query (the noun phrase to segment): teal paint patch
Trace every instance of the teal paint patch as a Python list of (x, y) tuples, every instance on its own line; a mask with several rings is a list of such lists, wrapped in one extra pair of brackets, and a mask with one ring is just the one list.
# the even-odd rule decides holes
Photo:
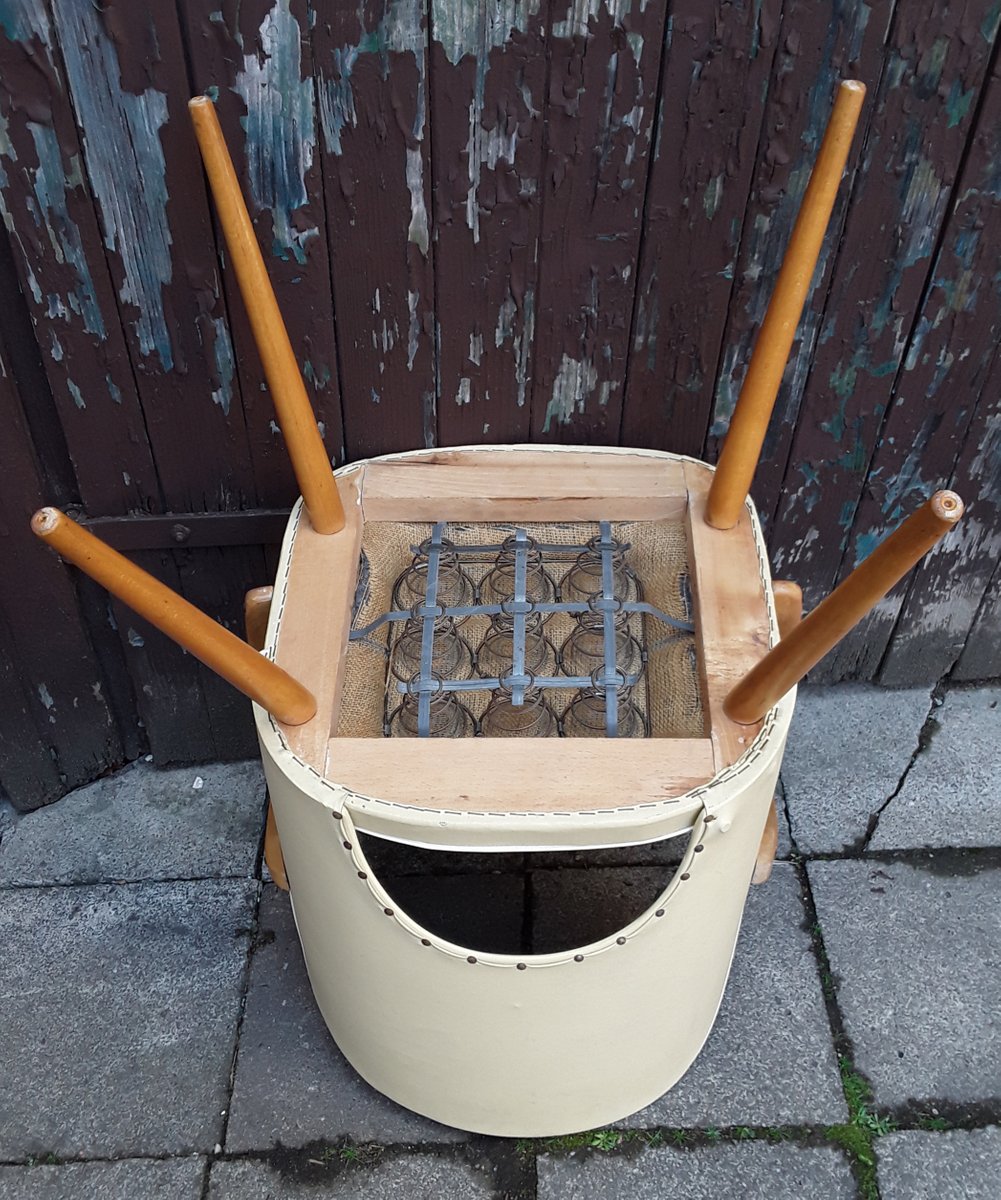
[(106, 375), (106, 384), (109, 394), (114, 402), (120, 406), (122, 402), (122, 393), (110, 375)]
[(879, 531), (869, 530), (859, 535), (856, 539), (856, 544), (854, 560), (854, 567), (857, 568), (873, 551), (878, 545), (881, 539)]
[(225, 416), (229, 415), (232, 397), (232, 386), (235, 370), (235, 362), (231, 340), (225, 318), (212, 318), (213, 338), (213, 358), (218, 386), (211, 391), (211, 398), (222, 410)]
[(77, 407), (82, 410), (87, 408), (85, 401), (79, 388), (72, 379), (67, 379), (67, 387)]
[(51, 40), (51, 30), (45, 6), (36, 0), (0, 0), (0, 26), (7, 38), (13, 41), (26, 42), (37, 36), (47, 47)]
[(723, 182), (724, 176), (722, 172), (712, 178), (707, 184), (703, 192), (703, 207), (708, 221), (712, 221), (721, 203), (723, 192)]
[(30, 173), (33, 185), (33, 202), (29, 200), (29, 207), (37, 228), (44, 228), (57, 262), (70, 268), (76, 277), (76, 285), (65, 295), (62, 315), (68, 318), (69, 310), (81, 317), (85, 331), (103, 339), (105, 327), (79, 229), (70, 215), (67, 200), (67, 185), (79, 184), (78, 164), (71, 164), (71, 172), (65, 172), (56, 133), (51, 127), (29, 122), (28, 127), (35, 146), (38, 164)]
[(1001, 0), (996, 2), (985, 16), (980, 28), (981, 35), (988, 44), (993, 45), (1001, 20)]
[(952, 128), (960, 124), (969, 111), (974, 95), (974, 89), (962, 90), (958, 79), (954, 81), (944, 105), (948, 118), (947, 127)]
[(134, 327), (142, 355), (157, 354), (164, 371), (173, 368), (173, 350), (165, 315), (162, 289), (172, 278), (171, 237), (166, 211), (167, 197), (165, 162), (159, 132), (167, 118), (166, 94), (150, 87), (139, 95), (123, 89), (116, 45), (106, 32), (96, 6), (68, 0), (53, 0), (52, 6), (83, 144), (90, 182), (100, 210), (105, 246), (120, 256), (124, 279), (118, 295), (135, 310)]
[(306, 176), (312, 165), (315, 139), (311, 80), (301, 78), (301, 51), (299, 26), (290, 11), (289, 0), (279, 0), (261, 22), (258, 35), (259, 52), (245, 56), (243, 69), (238, 75), (232, 90), (242, 98), (248, 111), (241, 122), (246, 134), (247, 181), (251, 199), (257, 210), (272, 212), (273, 252), (286, 262), (291, 255), (300, 266), (307, 262), (307, 242), (319, 234), (315, 225), (300, 231), (293, 221), (294, 212), (309, 202)]
[(330, 369), (323, 364), (318, 370), (311, 361), (307, 360), (302, 366), (303, 375), (307, 382), (311, 384), (315, 389), (320, 390), (326, 387), (332, 377)]
[(594, 390), (597, 380), (597, 370), (588, 359), (575, 360), (564, 353), (555, 381), (545, 415), (543, 432), (548, 433), (554, 423), (568, 424), (576, 413), (583, 413), (588, 398)]

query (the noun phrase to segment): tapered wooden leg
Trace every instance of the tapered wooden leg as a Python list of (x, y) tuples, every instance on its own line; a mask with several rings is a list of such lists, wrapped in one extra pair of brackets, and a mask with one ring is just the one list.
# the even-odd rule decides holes
[(724, 712), (733, 722), (751, 724), (759, 720), (835, 646), (963, 515), (963, 502), (954, 492), (939, 491), (914, 512), (867, 557), (828, 597), (786, 636), (731, 690), (724, 702)]
[[(263, 650), (273, 594), (273, 587), (267, 586), (252, 589), (246, 593), (244, 605), (246, 636), (248, 643), (257, 650)], [(273, 810), (269, 800), (267, 811), (264, 841), (264, 858), (274, 883), (282, 890), (289, 890), (283, 854)]]
[(706, 521), (718, 530), (734, 527), (744, 506), (758, 462), (772, 412), (816, 266), (865, 95), (865, 86), (856, 80), (842, 81), (834, 106), (752, 356), (730, 424), (706, 506)]
[(125, 604), (286, 725), (299, 725), (311, 720), (318, 708), (313, 694), (281, 668), (251, 648), (245, 642), (58, 510), (47, 507), (36, 512), (31, 523), (32, 531), (63, 558), (75, 565)]
[[(773, 581), (773, 592), (780, 635), (785, 638), (802, 618), (802, 591), (799, 585), (791, 581)], [(752, 884), (762, 884), (770, 878), (778, 843), (778, 820), (777, 809), (778, 797), (771, 804), (760, 844), (752, 877)]]
[(317, 532), (331, 535), (343, 528), (345, 520), (337, 485), (259, 247), (256, 236), (219, 124), (213, 102), (204, 95), (189, 100), (190, 114), (229, 253), (229, 260), (237, 279), (280, 426), (310, 521)]

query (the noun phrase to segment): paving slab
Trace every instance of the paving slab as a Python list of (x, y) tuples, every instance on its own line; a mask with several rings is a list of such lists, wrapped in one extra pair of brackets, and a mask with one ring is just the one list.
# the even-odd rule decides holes
[(265, 783), (259, 760), (167, 770), (158, 770), (143, 760), (77, 790), (53, 804), (21, 817), (0, 843), (0, 885), (38, 885), (254, 875), (263, 826)]
[(984, 868), (965, 876), (945, 876), (918, 865), (843, 860), (812, 863), (807, 867), (847, 1033), (852, 1040), (856, 1065), (871, 1080), (877, 1104), (891, 1107), (915, 1099), (959, 1103), (981, 1102), (997, 1096), (1001, 1077), (1001, 905), (1001, 870)]
[(168, 1160), (128, 1159), (112, 1162), (90, 1162), (55, 1165), (0, 1167), (0, 1200), (138, 1200), (142, 1198), (162, 1197), (166, 1200), (200, 1200), (206, 1161), (198, 1156)]
[(13, 890), (0, 894), (0, 1160), (17, 1161), (33, 1157), (117, 1157), (210, 1151), (220, 1137), (257, 885), (248, 880)]
[(668, 867), (603, 867), (586, 869), (542, 870), (532, 872), (530, 878), (531, 910), (531, 949), (533, 953), (542, 954), (577, 948), (617, 933), (653, 904), (672, 878), (673, 870)]
[(769, 883), (751, 888), (731, 975), (717, 1020), (705, 1047), (685, 1076), (667, 1094), (637, 1114), (619, 1123), (622, 1128), (646, 1128), (661, 1125), (691, 1127), (739, 1125), (827, 1124), (845, 1120), (847, 1114), (816, 964), (805, 922), (798, 881), (791, 865), (776, 863)]
[(998, 818), (1001, 789), (1001, 687), (984, 687), (975, 689), (951, 691), (934, 713), (933, 733), (928, 747), (918, 755), (899, 792), (882, 813), (869, 848), (881, 850), (929, 847), (985, 847), (1001, 845), (1001, 823)]
[(878, 1178), (882, 1200), (996, 1200), (1001, 1190), (1001, 1127), (995, 1126), (973, 1131), (926, 1132), (914, 1131), (900, 1132), (880, 1138), (876, 1144)]
[(297, 1159), (284, 1154), (281, 1166), (257, 1160), (221, 1161), (212, 1165), (208, 1194), (209, 1200), (364, 1200), (477, 1200), (493, 1200), (496, 1194), (487, 1175), (462, 1161), (430, 1154), (394, 1155), (372, 1165), (343, 1168), (338, 1157), (329, 1162), (310, 1154)]
[(857, 1193), (846, 1157), (832, 1148), (759, 1141), (739, 1143), (721, 1143), (711, 1147), (647, 1149), (630, 1156), (582, 1150), (561, 1158), (542, 1156), (538, 1161), (538, 1200), (661, 1200), (676, 1196), (691, 1200), (746, 1200), (750, 1197), (767, 1197), (771, 1200), (853, 1200)]
[(836, 852), (859, 843), (866, 833), (870, 818), (893, 793), (918, 745), (919, 734), (931, 707), (930, 689), (887, 690), (868, 685), (841, 685), (832, 687), (806, 687), (800, 688), (782, 769), (792, 835), (802, 853)]
[(491, 874), (484, 875), (380, 877), (381, 882), (398, 908), (435, 934), (463, 947), (484, 952), (518, 954), (524, 949), (525, 880), (523, 875)]
[(287, 895), (270, 886), (265, 888), (260, 911), (259, 946), (253, 955), (227, 1132), (226, 1151), (266, 1150), (273, 1146), (300, 1147), (316, 1140), (331, 1141), (347, 1138), (357, 1142), (402, 1143), (463, 1141), (467, 1135), (437, 1124), (394, 1104), (364, 1082), (340, 1054), (315, 1004), (306, 973)]

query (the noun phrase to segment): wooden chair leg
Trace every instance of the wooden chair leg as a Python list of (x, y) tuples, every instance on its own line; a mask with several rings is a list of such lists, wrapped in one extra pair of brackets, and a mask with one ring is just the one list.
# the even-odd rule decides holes
[[(252, 589), (245, 595), (244, 612), (247, 641), (258, 651), (264, 648), (267, 626), (273, 595), (273, 588), (269, 586)], [(289, 891), (285, 865), (276, 822), (270, 801), (268, 802), (264, 840), (264, 858), (274, 883), (282, 890)]]
[[(783, 639), (802, 620), (802, 589), (793, 581), (773, 581), (773, 592), (780, 635)], [(777, 796), (771, 805), (759, 847), (752, 877), (752, 884), (761, 884), (770, 879), (778, 842)]]
[(760, 884), (765, 882), (770, 878), (778, 843), (778, 831), (777, 798), (774, 798), (770, 807), (758, 852), (752, 877), (752, 884)]
[(264, 840), (264, 859), (274, 883), (282, 890), (289, 891), (289, 888), (283, 854), (273, 810), (269, 800), (267, 812)]

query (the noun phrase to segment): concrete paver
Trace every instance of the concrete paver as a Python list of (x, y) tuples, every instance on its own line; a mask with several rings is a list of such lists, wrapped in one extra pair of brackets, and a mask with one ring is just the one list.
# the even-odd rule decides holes
[(243, 880), (188, 883), (8, 890), (0, 893), (0, 1159), (11, 1161), (54, 1154), (60, 1157), (113, 1157), (211, 1150), (221, 1132), (256, 885)]
[(386, 1160), (373, 1165), (344, 1169), (336, 1156), (329, 1162), (314, 1158), (286, 1164), (281, 1168), (262, 1161), (216, 1162), (211, 1169), (208, 1200), (391, 1200), (491, 1200), (496, 1194), (487, 1175), (464, 1162), (429, 1154), (388, 1155)]
[(1001, 1127), (995, 1126), (971, 1131), (960, 1130), (945, 1132), (904, 1131), (881, 1138), (877, 1144), (878, 1176), (882, 1200), (995, 1200), (1001, 1190)]
[(259, 761), (237, 762), (161, 771), (142, 761), (75, 791), (53, 805), (21, 817), (0, 845), (0, 885), (36, 885), (253, 875), (263, 824), (265, 785)]
[(792, 867), (778, 862), (768, 883), (751, 889), (731, 974), (719, 1014), (705, 1047), (685, 1076), (667, 1094), (637, 1114), (620, 1123), (623, 1127), (824, 1124), (845, 1120), (847, 1113), (816, 965), (805, 929), (798, 882)]
[(767, 1197), (771, 1200), (848, 1200), (857, 1196), (851, 1170), (842, 1154), (837, 1149), (760, 1141), (741, 1143), (722, 1143), (711, 1147), (647, 1149), (635, 1155), (607, 1154), (585, 1151), (558, 1158), (542, 1156), (538, 1161), (539, 1200), (662, 1200), (669, 1196), (682, 1196), (687, 1200), (745, 1200), (749, 1197)]
[(337, 1048), (313, 1000), (287, 895), (267, 886), (261, 903), (258, 947), (252, 959), (226, 1142), (227, 1152), (270, 1148), (278, 1143), (294, 1148), (318, 1140), (396, 1143), (456, 1141), (467, 1136), (419, 1116), (391, 1102), (359, 1078)]
[(793, 835), (801, 853), (835, 853), (859, 843), (866, 833), (870, 818), (893, 793), (918, 745), (919, 734), (931, 707), (930, 689), (886, 690), (863, 685), (840, 685), (832, 688), (800, 688), (783, 764), (782, 773)]
[(808, 871), (846, 1029), (854, 1045), (856, 1066), (871, 1080), (877, 1104), (894, 1105), (925, 1098), (961, 1103), (997, 1098), (1001, 1069), (1001, 998), (997, 987), (1001, 971), (1001, 909), (998, 905), (1001, 869), (985, 869), (964, 877), (944, 877), (917, 866), (854, 861), (810, 862)]
[(1001, 845), (1001, 824), (998, 819), (998, 800), (1001, 790), (1001, 687), (951, 691), (933, 714), (937, 727), (927, 748), (916, 759), (899, 792), (881, 815), (869, 848), (877, 850), (930, 847), (976, 847)]
[(166, 1160), (125, 1159), (114, 1162), (89, 1162), (54, 1165), (0, 1166), (0, 1200), (137, 1200), (141, 1198), (163, 1197), (172, 1200), (200, 1200), (206, 1161), (198, 1156)]

